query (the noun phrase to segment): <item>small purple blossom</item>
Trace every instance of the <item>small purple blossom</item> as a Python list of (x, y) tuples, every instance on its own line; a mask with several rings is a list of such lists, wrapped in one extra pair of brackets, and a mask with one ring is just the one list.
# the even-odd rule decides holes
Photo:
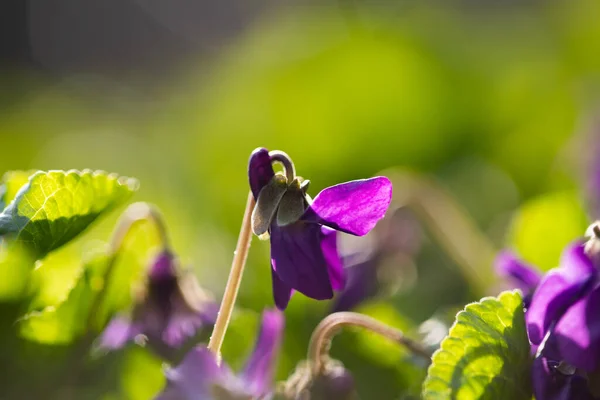
[[(529, 338), (533, 348), (537, 353), (533, 368), (533, 383), (536, 399), (594, 399), (589, 389), (587, 376), (600, 368), (600, 277), (598, 267), (586, 249), (594, 249), (593, 245), (578, 242), (567, 247), (562, 256), (559, 267), (549, 271), (536, 283), (538, 279), (531, 268), (523, 264), (508, 252), (501, 255), (498, 262), (499, 268), (520, 282), (523, 288), (528, 289), (535, 288), (525, 315)], [(597, 237), (589, 240), (596, 241)]]
[(390, 180), (383, 177), (348, 182), (324, 189), (312, 201), (306, 193), (308, 182), (296, 177), (291, 180), (280, 174), (275, 174), (272, 165), (273, 160), (267, 149), (259, 148), (252, 153), (249, 162), (249, 181), (251, 190), (257, 202), (253, 215), (253, 230), (258, 236), (269, 235), (271, 243), (271, 262), (274, 300), (277, 307), (282, 310), (286, 308), (294, 289), (307, 296), (319, 300), (332, 299), (334, 290), (339, 291), (345, 287), (346, 276), (337, 249), (337, 231), (362, 236), (369, 232), (384, 215), (391, 201), (392, 187)]
[(284, 316), (279, 310), (266, 310), (263, 314), (261, 327), (254, 349), (243, 370), (236, 376), (225, 363), (218, 364), (217, 359), (214, 354), (205, 347), (197, 347), (191, 350), (178, 366), (166, 372), (168, 382), (166, 388), (155, 400), (206, 400), (267, 398), (271, 395), (274, 367), (278, 350), (280, 346), (284, 325)]
[(217, 309), (217, 304), (199, 287), (195, 278), (191, 272), (178, 271), (176, 258), (168, 251), (162, 251), (154, 260), (148, 273), (147, 280), (144, 290), (135, 297), (134, 304), (130, 317), (121, 315), (114, 318), (108, 325), (99, 339), (99, 348), (114, 349), (122, 347), (128, 342), (133, 340), (139, 335), (145, 336), (149, 342), (164, 345), (168, 348), (176, 348), (180, 346), (189, 338), (195, 335), (202, 326), (212, 326), (216, 317)]

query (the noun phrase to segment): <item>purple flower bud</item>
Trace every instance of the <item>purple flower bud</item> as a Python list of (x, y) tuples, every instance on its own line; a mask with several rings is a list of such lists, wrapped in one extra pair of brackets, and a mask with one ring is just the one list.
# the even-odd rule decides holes
[(275, 360), (280, 345), (284, 324), (283, 314), (277, 310), (267, 310), (263, 314), (261, 327), (255, 347), (242, 372), (236, 376), (225, 363), (218, 364), (216, 356), (205, 347), (197, 347), (191, 350), (178, 366), (166, 372), (168, 382), (166, 388), (155, 400), (210, 400), (235, 399), (268, 398), (272, 391), (272, 383)]
[(341, 231), (358, 236), (362, 236), (369, 232), (384, 215), (391, 201), (392, 191), (391, 181), (383, 177), (348, 182), (325, 189), (318, 194), (312, 202), (305, 192), (308, 186), (297, 178), (287, 182), (287, 188), (281, 189), (279, 184), (270, 185), (274, 178), (283, 182), (284, 176), (275, 176), (268, 151), (260, 147), (252, 153), (249, 163), (249, 181), (251, 190), (257, 202), (253, 219), (255, 233), (262, 236), (267, 225), (271, 243), (271, 260), (274, 298), (276, 306), (282, 310), (286, 308), (294, 289), (309, 297), (320, 300), (333, 298), (333, 290), (341, 290), (345, 285), (346, 276), (337, 249), (336, 231)]
[(350, 372), (341, 366), (327, 371), (325, 373), (316, 377), (307, 391), (310, 393), (309, 398), (312, 400), (327, 400), (331, 399), (346, 400), (355, 400), (359, 398), (357, 393), (354, 379)]
[(198, 285), (195, 277), (190, 271), (178, 271), (176, 259), (169, 251), (163, 251), (154, 260), (149, 270), (144, 290), (135, 297), (133, 309), (129, 318), (121, 315), (114, 318), (108, 325), (99, 340), (99, 348), (116, 349), (135, 339), (139, 335), (145, 336), (150, 343), (156, 343), (171, 348), (176, 348), (180, 346), (189, 338), (195, 335), (199, 329), (205, 326), (212, 326), (216, 317), (218, 306)]

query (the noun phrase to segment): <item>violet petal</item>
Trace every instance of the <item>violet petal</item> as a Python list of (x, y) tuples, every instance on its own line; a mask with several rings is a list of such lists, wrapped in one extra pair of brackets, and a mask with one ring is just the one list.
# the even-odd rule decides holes
[(124, 317), (119, 316), (112, 319), (106, 327), (99, 339), (98, 347), (112, 350), (122, 348), (128, 341), (133, 340), (135, 336), (141, 333), (139, 328), (134, 324)]
[(323, 236), (320, 225), (305, 223), (301, 221), (282, 227), (272, 224), (271, 231), (271, 258), (272, 266), (278, 276), (285, 284), (309, 297), (319, 300), (329, 299), (333, 297), (333, 290), (329, 279), (328, 266), (321, 247)]
[(224, 363), (219, 366), (213, 353), (204, 347), (198, 347), (191, 350), (177, 367), (167, 370), (166, 374), (168, 382), (166, 388), (155, 400), (170, 400), (174, 399), (183, 400), (208, 399), (212, 398), (211, 394), (212, 386), (216, 384), (221, 385), (229, 379), (234, 376)]
[(277, 308), (281, 310), (285, 310), (291, 298), (292, 292), (292, 288), (281, 280), (274, 269), (271, 267), (272, 278), (272, 282), (274, 301)]
[(577, 244), (569, 247), (563, 254), (561, 261), (561, 267), (552, 270), (546, 274), (540, 283), (533, 296), (526, 315), (526, 319), (529, 337), (531, 342), (536, 345), (540, 344), (551, 324), (570, 306), (585, 294), (590, 282), (595, 276), (595, 270), (590, 259), (585, 255), (582, 244)]
[(249, 160), (248, 173), (250, 187), (255, 199), (257, 199), (261, 189), (266, 185), (267, 185), (274, 175), (274, 172), (268, 150), (264, 148), (257, 148), (252, 153)]
[(505, 278), (510, 278), (511, 282), (526, 295), (527, 294), (533, 292), (540, 282), (542, 275), (536, 268), (525, 263), (513, 253), (509, 251), (503, 251), (496, 257), (495, 264), (495, 268), (498, 275)]
[(594, 400), (587, 386), (587, 381), (581, 376), (575, 374), (571, 375), (565, 375), (555, 369), (551, 364), (558, 364), (543, 357), (539, 357), (534, 360), (532, 376), (534, 393), (536, 399), (553, 400), (570, 400), (574, 399), (587, 400)]
[(284, 325), (284, 315), (278, 310), (273, 309), (263, 311), (261, 327), (253, 352), (247, 362), (245, 367), (240, 376), (244, 384), (245, 390), (254, 396), (258, 397), (266, 395), (270, 390), (273, 378), (275, 359), (280, 346)]
[(308, 222), (312, 222), (328, 226), (334, 229), (355, 235), (362, 236), (369, 232), (386, 213), (392, 198), (392, 185), (387, 177), (376, 177), (369, 179), (352, 181), (326, 188), (317, 195), (301, 219)]
[(338, 253), (337, 246), (337, 231), (324, 226), (321, 229), (323, 236), (321, 243), (321, 248), (328, 267), (328, 271), (329, 277), (333, 290), (339, 291), (344, 289), (346, 282), (346, 273), (344, 269), (342, 261)]
[(556, 337), (556, 343), (562, 358), (570, 364), (582, 369), (589, 371), (593, 371), (597, 369), (600, 363), (600, 320), (598, 317), (600, 314), (600, 286), (597, 286), (594, 290), (571, 306), (564, 314), (556, 325), (553, 332)]

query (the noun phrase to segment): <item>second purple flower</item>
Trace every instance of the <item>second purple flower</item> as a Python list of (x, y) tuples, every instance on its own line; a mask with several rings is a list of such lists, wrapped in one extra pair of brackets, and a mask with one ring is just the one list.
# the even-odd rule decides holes
[[(347, 182), (324, 189), (312, 200), (306, 193), (309, 181), (296, 176), (291, 161), (284, 153), (270, 151), (259, 147), (252, 153), (249, 163), (249, 177), (250, 187), (256, 201), (256, 205), (252, 218), (253, 231), (260, 237), (271, 237), (271, 261), (274, 299), (277, 307), (282, 310), (286, 308), (293, 290), (318, 300), (333, 298), (333, 291), (344, 289), (346, 277), (337, 249), (336, 231), (361, 236), (367, 234), (386, 213), (392, 198), (392, 185), (388, 178), (382, 177)], [(276, 161), (283, 162), (286, 174), (274, 173), (272, 163)]]

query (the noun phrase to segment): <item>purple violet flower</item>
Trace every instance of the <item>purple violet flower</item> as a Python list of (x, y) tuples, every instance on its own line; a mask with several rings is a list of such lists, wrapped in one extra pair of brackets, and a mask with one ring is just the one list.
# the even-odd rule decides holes
[[(533, 368), (533, 387), (537, 399), (594, 399), (588, 384), (588, 376), (600, 368), (600, 276), (594, 250), (598, 238), (592, 237), (587, 244), (578, 242), (569, 246), (563, 253), (559, 267), (551, 270), (542, 277), (533, 294), (525, 316), (529, 338), (533, 348), (537, 353)], [(525, 271), (517, 262), (510, 262), (510, 256), (505, 256), (506, 264), (515, 267), (506, 269)], [(526, 274), (517, 274), (522, 282), (526, 281), (535, 282), (534, 276)]]
[(99, 347), (106, 349), (116, 349), (135, 339), (139, 335), (145, 336), (149, 342), (164, 345), (168, 348), (178, 348), (189, 338), (195, 335), (202, 326), (213, 326), (216, 317), (218, 306), (199, 286), (193, 274), (188, 271), (178, 271), (176, 258), (167, 250), (160, 253), (154, 260), (149, 271), (145, 288), (141, 293), (137, 293), (130, 319), (124, 316), (117, 316), (109, 322), (99, 340)]
[(242, 372), (235, 375), (225, 363), (219, 365), (214, 354), (205, 347), (197, 347), (191, 350), (178, 366), (166, 372), (168, 382), (166, 388), (155, 400), (205, 400), (267, 398), (271, 396), (274, 366), (277, 353), (280, 345), (284, 324), (283, 314), (277, 310), (266, 310), (263, 314), (261, 327), (255, 347)]
[(286, 308), (294, 289), (316, 300), (332, 299), (333, 291), (344, 289), (346, 277), (337, 249), (336, 230), (359, 236), (367, 234), (384, 215), (391, 201), (392, 185), (388, 178), (380, 177), (348, 182), (324, 189), (312, 201), (306, 193), (309, 183), (296, 176), (290, 183), (283, 174), (275, 174), (272, 165), (273, 160), (267, 149), (259, 148), (252, 153), (249, 162), (249, 181), (251, 190), (257, 202), (253, 215), (253, 232), (260, 236), (270, 235), (273, 291), (276, 306), (282, 310)]

